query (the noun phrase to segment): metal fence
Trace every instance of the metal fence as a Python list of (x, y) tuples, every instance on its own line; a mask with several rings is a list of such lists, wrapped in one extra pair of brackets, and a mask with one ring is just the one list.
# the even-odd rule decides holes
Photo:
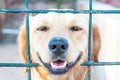
[[(90, 67), (92, 66), (98, 66), (113, 65), (120, 65), (120, 62), (92, 62), (91, 55), (91, 38), (92, 34), (91, 36), (92, 32), (92, 14), (102, 14), (100, 13), (104, 14), (108, 13), (106, 14), (120, 14), (120, 10), (92, 10), (92, 0), (89, 0), (89, 10), (33, 10), (29, 9), (29, 0), (24, 0), (24, 7), (25, 5), (24, 9), (20, 10), (3, 9), (0, 9), (0, 12), (13, 13), (26, 13), (26, 34), (27, 38), (26, 43), (27, 41), (27, 47), (26, 45), (27, 49), (27, 62), (26, 64), (22, 63), (0, 63), (0, 67), (33, 67), (41, 66), (37, 63), (31, 63), (30, 60), (30, 52), (29, 37), (29, 13), (46, 13), (50, 12), (65, 13), (70, 13), (79, 14), (77, 13), (81, 14), (79, 13), (89, 14), (89, 30), (88, 43), (89, 47), (88, 45), (88, 62), (86, 62), (81, 65), (86, 66), (88, 66), (89, 67), (88, 76), (88, 80), (91, 80), (91, 72)], [(31, 69), (29, 68), (28, 73), (28, 80), (31, 80)]]

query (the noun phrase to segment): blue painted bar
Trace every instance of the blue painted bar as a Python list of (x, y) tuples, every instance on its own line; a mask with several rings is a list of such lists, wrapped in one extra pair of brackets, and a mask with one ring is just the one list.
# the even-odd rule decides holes
[(25, 64), (23, 63), (0, 63), (0, 67), (36, 67), (41, 66), (37, 63)]
[[(91, 57), (92, 59), (91, 54), (91, 45), (92, 33), (92, 13), (89, 13), (89, 24), (88, 28), (89, 26), (88, 33), (88, 61), (91, 61), (92, 60)], [(92, 0), (90, 0), (89, 3), (89, 11), (92, 11)]]
[(26, 41), (27, 47), (26, 45), (27, 49), (27, 62), (30, 63), (31, 63), (30, 60), (30, 46), (29, 33), (29, 14), (27, 13), (26, 17), (25, 15), (26, 19)]
[(25, 7), (24, 5), (25, 9), (28, 9), (29, 3), (29, 1), (28, 0), (24, 0), (24, 3)]
[[(88, 61), (89, 63), (92, 59), (91, 52), (91, 47), (92, 33), (92, 14), (93, 13), (89, 13), (89, 27), (88, 31), (89, 29), (88, 34), (89, 32), (88, 39)], [(88, 66), (88, 80), (91, 80), (91, 66)], [(92, 0), (89, 0), (89, 11), (91, 12), (92, 10)]]
[[(21, 63), (0, 63), (0, 67), (39, 67), (41, 65), (37, 63), (32, 63), (28, 64), (27, 62), (27, 64)], [(112, 66), (116, 65), (120, 65), (120, 62), (94, 62), (90, 61), (92, 62), (85, 62), (80, 65), (83, 66), (111, 66), (112, 64)]]
[[(26, 44), (27, 50), (27, 64), (30, 64), (31, 63), (30, 58), (30, 46), (29, 33), (29, 13), (26, 13), (26, 42), (27, 46)], [(28, 80), (31, 80), (31, 69), (29, 67), (28, 74)]]
[(120, 10), (91, 10), (93, 11), (85, 10), (38, 10), (24, 9), (20, 10), (6, 9), (0, 9), (0, 12), (15, 13), (46, 13), (51, 12), (64, 13), (77, 13), (75, 14), (82, 13), (87, 14), (91, 13), (96, 14), (119, 14), (120, 12)]
[[(29, 38), (30, 40), (29, 35), (29, 14), (30, 13), (26, 12), (26, 41), (27, 55), (27, 64), (30, 64), (31, 63), (30, 58), (30, 42)], [(25, 6), (25, 10), (28, 10), (29, 6), (28, 8), (29, 4), (29, 1), (27, 0), (24, 1), (25, 3), (24, 2)], [(29, 67), (28, 74), (28, 80), (31, 80), (31, 69)]]
[(114, 65), (112, 66), (116, 65), (120, 65), (120, 62), (94, 62), (90, 61), (92, 62), (85, 62), (82, 64), (80, 65), (85, 66), (109, 66)]

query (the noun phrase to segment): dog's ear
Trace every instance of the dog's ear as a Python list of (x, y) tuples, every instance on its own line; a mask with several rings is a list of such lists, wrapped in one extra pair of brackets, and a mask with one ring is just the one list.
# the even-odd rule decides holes
[(18, 38), (19, 45), (19, 49), (20, 55), (22, 59), (24, 62), (25, 64), (27, 62), (26, 53), (26, 31), (25, 27), (21, 27), (21, 28)]
[[(24, 63), (27, 63), (27, 59), (26, 48), (26, 30), (24, 26), (23, 27), (22, 26), (18, 37), (19, 49), (20, 55)], [(25, 69), (25, 74), (27, 72), (29, 68), (27, 66)], [(30, 55), (30, 57), (31, 57), (31, 56)]]
[(101, 42), (99, 30), (96, 25), (94, 25), (92, 26), (93, 36), (92, 49), (92, 55), (93, 61), (98, 62), (98, 57), (101, 45)]

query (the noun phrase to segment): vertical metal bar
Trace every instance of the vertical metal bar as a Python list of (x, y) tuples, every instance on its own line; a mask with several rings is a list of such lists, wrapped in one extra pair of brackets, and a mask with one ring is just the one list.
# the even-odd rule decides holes
[[(91, 44), (92, 32), (92, 12), (91, 14), (92, 10), (92, 0), (89, 0), (89, 11), (90, 9), (89, 18), (89, 30), (88, 43), (88, 62), (92, 60), (91, 51), (91, 46), (92, 48)], [(88, 66), (88, 80), (91, 80), (91, 66)]]
[[(31, 63), (30, 58), (30, 46), (29, 42), (30, 44), (29, 37), (29, 14), (27, 14), (26, 17), (26, 39), (27, 37), (26, 41), (27, 47), (26, 45), (27, 49), (27, 64), (30, 64)], [(31, 69), (29, 67), (28, 74), (28, 80), (31, 80)]]
[(28, 9), (28, 0), (23, 1), (25, 2), (25, 9)]
[(89, 11), (90, 9), (89, 18), (89, 29), (88, 42), (88, 61), (91, 61), (92, 57), (91, 56), (91, 43), (92, 31), (92, 12), (91, 14), (92, 10), (92, 0), (90, 0), (89, 5)]
[[(31, 63), (30, 58), (30, 46), (29, 33), (29, 13), (26, 13), (26, 43), (27, 47), (26, 45), (27, 49), (27, 64), (30, 64)], [(28, 74), (28, 80), (31, 80), (31, 69), (29, 67)], [(29, 1), (27, 0), (25, 0), (25, 9), (28, 9), (28, 5)]]

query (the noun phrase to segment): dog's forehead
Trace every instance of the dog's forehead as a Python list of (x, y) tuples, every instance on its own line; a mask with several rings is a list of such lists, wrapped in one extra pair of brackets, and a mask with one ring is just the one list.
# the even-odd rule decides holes
[(39, 25), (43, 25), (43, 22), (47, 22), (53, 25), (56, 25), (54, 24), (58, 25), (63, 24), (64, 25), (71, 24), (69, 23), (74, 22), (74, 25), (81, 25), (85, 28), (88, 27), (88, 14), (80, 14), (66, 13), (62, 13), (48, 12), (50, 13), (41, 14), (41, 13), (33, 17), (32, 16), (30, 20), (32, 21), (29, 23), (33, 23), (30, 25), (34, 26), (35, 29), (35, 26)]
[(86, 21), (87, 18), (88, 20), (88, 14), (80, 14), (66, 13), (62, 13), (48, 12), (50, 13), (41, 14), (41, 13), (35, 16), (34, 15), (34, 20), (62, 20), (66, 21), (64, 20), (69, 21), (73, 20), (80, 21)]

